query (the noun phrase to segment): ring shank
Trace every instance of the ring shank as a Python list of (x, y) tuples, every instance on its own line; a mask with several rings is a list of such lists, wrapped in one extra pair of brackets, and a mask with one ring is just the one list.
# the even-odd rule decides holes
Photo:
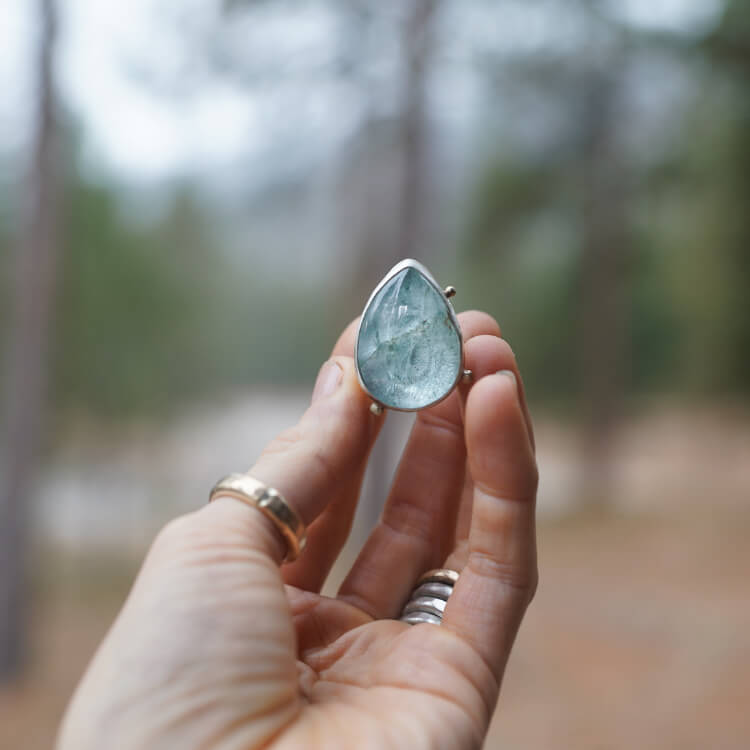
[(209, 495), (209, 502), (219, 497), (226, 496), (234, 498), (258, 510), (271, 521), (286, 543), (287, 551), (284, 561), (290, 562), (296, 559), (304, 548), (306, 541), (305, 525), (299, 516), (278, 491), (265, 485), (248, 474), (235, 473), (227, 476), (215, 484)]
[(460, 575), (458, 571), (445, 568), (428, 570), (418, 580), (401, 612), (400, 620), (411, 625), (424, 623), (440, 625), (447, 602)]

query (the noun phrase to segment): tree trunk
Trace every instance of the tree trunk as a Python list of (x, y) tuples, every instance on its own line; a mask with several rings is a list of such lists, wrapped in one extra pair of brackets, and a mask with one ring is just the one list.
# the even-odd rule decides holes
[(617, 96), (617, 82), (607, 75), (594, 74), (590, 81), (584, 121), (583, 170), (584, 211), (581, 268), (581, 372), (585, 459), (583, 466), (582, 499), (584, 503), (602, 506), (610, 502), (612, 488), (613, 444), (622, 414), (624, 393), (628, 374), (628, 323), (630, 280), (627, 202), (627, 171), (620, 161), (615, 141), (614, 113)]
[(0, 681), (7, 681), (18, 673), (22, 665), (25, 615), (25, 544), (27, 537), (28, 504), (32, 478), (43, 432), (49, 354), (59, 250), (58, 221), (59, 165), (55, 121), (53, 62), (56, 33), (56, 18), (53, 0), (38, 0), (41, 29), (38, 52), (38, 102), (32, 159), (25, 200), (22, 206), (24, 222), (21, 228), (15, 269), (14, 300), (12, 312), (5, 386), (5, 416), (3, 424), (0, 484)]
[(427, 97), (426, 84), (433, 51), (433, 25), (439, 0), (413, 0), (409, 14), (405, 20), (402, 38), (402, 59), (403, 69), (401, 125), (401, 178), (397, 244), (394, 255), (399, 259), (423, 253), (425, 206), (426, 206), (428, 130), (426, 101)]

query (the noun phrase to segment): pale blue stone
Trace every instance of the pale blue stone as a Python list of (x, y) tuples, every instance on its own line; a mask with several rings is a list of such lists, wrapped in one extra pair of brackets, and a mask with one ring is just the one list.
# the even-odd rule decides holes
[(423, 408), (441, 399), (455, 386), (462, 363), (461, 340), (447, 301), (443, 294), (415, 268), (407, 267), (390, 279), (378, 292), (365, 310), (360, 328), (357, 349), (357, 364), (363, 384), (374, 399), (385, 406), (397, 409), (412, 410)]

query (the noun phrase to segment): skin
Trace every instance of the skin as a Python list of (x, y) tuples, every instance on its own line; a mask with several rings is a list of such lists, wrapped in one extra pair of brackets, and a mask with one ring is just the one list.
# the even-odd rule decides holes
[[(460, 387), (441, 403), (418, 414), (379, 525), (375, 527), (335, 598), (318, 594), (348, 535), (369, 453), (383, 419), (368, 412), (369, 400), (359, 387), (352, 358), (356, 321), (345, 330), (319, 376), (311, 405), (298, 424), (270, 443), (249, 473), (280, 490), (308, 525), (308, 547), (296, 562), (281, 565), (286, 546), (266, 517), (237, 499), (223, 497), (168, 524), (156, 538), (127, 600), (74, 695), (60, 730), (58, 750), (157, 748), (251, 750), (255, 748), (473, 748), (481, 746), (498, 697), (501, 680), (514, 638), (537, 583), (534, 510), (537, 480), (533, 435), (515, 359), (496, 322), (482, 312), (459, 315), (465, 342), (465, 365), (474, 371), (473, 385)], [(461, 571), (440, 625), (407, 625), (395, 620), (419, 576), (427, 569), (446, 566)]]

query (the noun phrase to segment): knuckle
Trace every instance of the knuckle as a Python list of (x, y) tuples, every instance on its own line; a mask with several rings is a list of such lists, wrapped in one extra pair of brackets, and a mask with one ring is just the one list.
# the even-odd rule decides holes
[(511, 369), (517, 372), (518, 368), (516, 355), (510, 343), (505, 339), (501, 339), (499, 346), (500, 346), (502, 352), (503, 358), (507, 365), (507, 369)]
[(528, 594), (528, 603), (530, 604), (534, 598), (537, 592), (539, 583), (539, 579), (538, 566), (535, 564), (532, 571), (531, 582), (530, 588)]
[(172, 555), (212, 545), (216, 536), (213, 522), (208, 522), (202, 511), (210, 506), (203, 509), (175, 517), (164, 525), (157, 535), (151, 549), (158, 554)]
[(195, 525), (192, 519), (192, 514), (187, 514), (173, 519), (166, 523), (157, 534), (151, 546), (148, 556), (149, 560), (161, 560), (168, 559), (179, 553), (187, 547), (195, 533)]
[(535, 593), (538, 581), (537, 565), (518, 561), (504, 560), (475, 549), (470, 555), (466, 565), (478, 577), (491, 580), (502, 585), (515, 597), (522, 599), (526, 603), (530, 602)]
[(459, 314), (459, 321), (466, 327), (468, 337), (470, 338), (476, 335), (485, 334), (493, 335), (499, 337), (502, 335), (500, 326), (495, 318), (488, 313), (480, 310), (469, 310)]
[(315, 444), (311, 449), (309, 456), (310, 461), (312, 465), (312, 471), (317, 475), (319, 483), (318, 486), (331, 486), (338, 480), (339, 470), (336, 462), (330, 454), (328, 450), (319, 444)]
[(407, 537), (411, 542), (431, 547), (435, 536), (435, 519), (432, 513), (410, 502), (393, 503), (384, 510), (381, 523), (394, 535)]
[(539, 471), (537, 461), (533, 460), (530, 466), (528, 479), (529, 487), (528, 497), (536, 497), (539, 484)]
[(463, 445), (464, 435), (463, 424), (439, 415), (428, 410), (417, 412), (417, 418), (418, 422), (430, 430), (437, 434), (443, 433), (448, 435), (452, 438), (458, 438)]
[(179, 541), (183, 540), (192, 533), (193, 524), (191, 514), (176, 517), (172, 519), (164, 525), (157, 535), (155, 541), (155, 545), (159, 546), (172, 545)]
[(295, 425), (284, 430), (271, 440), (266, 446), (263, 451), (264, 454), (275, 454), (284, 453), (301, 442), (302, 438), (302, 433), (299, 426)]

